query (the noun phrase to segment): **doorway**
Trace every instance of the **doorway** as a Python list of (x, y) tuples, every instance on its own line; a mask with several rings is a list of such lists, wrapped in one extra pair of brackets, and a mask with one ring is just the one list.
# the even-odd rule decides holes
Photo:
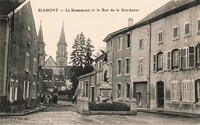
[(164, 106), (164, 82), (160, 81), (158, 82), (157, 83), (157, 107), (159, 108), (163, 108)]

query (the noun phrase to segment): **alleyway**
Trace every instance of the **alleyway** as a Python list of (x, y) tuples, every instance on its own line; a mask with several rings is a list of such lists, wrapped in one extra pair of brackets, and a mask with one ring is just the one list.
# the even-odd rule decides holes
[(188, 118), (176, 116), (160, 115), (151, 114), (145, 113), (140, 113), (139, 112), (137, 116), (121, 116), (111, 115), (107, 116), (103, 115), (93, 115), (87, 116), (85, 115), (83, 116), (75, 112), (75, 108), (72, 104), (71, 102), (61, 101), (56, 105), (52, 105), (47, 109), (43, 111), (24, 116), (1, 116), (0, 119), (0, 125), (56, 125), (77, 124), (198, 124), (200, 123), (200, 119)]

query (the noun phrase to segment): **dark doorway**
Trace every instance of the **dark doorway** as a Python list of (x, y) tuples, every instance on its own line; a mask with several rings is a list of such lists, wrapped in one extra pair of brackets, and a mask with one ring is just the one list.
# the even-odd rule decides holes
[(158, 81), (160, 82), (157, 82), (157, 107), (159, 108), (163, 108), (164, 106), (164, 83), (162, 81)]
[(92, 96), (91, 101), (94, 102), (95, 101), (94, 94), (94, 87), (91, 87), (91, 93), (92, 91), (91, 96)]
[(147, 108), (147, 82), (134, 82), (133, 85), (134, 89), (133, 87), (134, 92), (133, 90), (134, 94), (134, 98), (136, 98), (137, 103), (137, 107), (140, 108)]

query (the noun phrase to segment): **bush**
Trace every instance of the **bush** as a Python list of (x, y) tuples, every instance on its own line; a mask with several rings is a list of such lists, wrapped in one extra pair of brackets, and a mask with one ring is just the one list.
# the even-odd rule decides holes
[(130, 107), (124, 103), (119, 102), (107, 103), (105, 102), (97, 104), (94, 102), (90, 102), (89, 105), (89, 110), (92, 111), (130, 111)]

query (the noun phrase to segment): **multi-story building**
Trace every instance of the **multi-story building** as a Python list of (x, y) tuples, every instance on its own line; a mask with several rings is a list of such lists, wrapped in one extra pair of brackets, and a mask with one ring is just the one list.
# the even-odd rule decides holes
[(12, 1), (0, 1), (0, 33), (1, 31), (0, 40), (1, 38), (0, 47), (0, 79), (0, 111), (6, 111), (11, 110), (11, 111), (27, 107), (31, 107), (36, 105), (37, 90), (38, 72), (38, 50), (37, 46), (38, 42), (34, 19), (33, 16), (30, 3), (29, 1), (23, 1), (19, 2), (16, 0)]
[(199, 90), (199, 78), (200, 73), (199, 66), (199, 46), (200, 36), (199, 37), (200, 30), (200, 2), (197, 0), (184, 0), (180, 1), (171, 1), (157, 10), (152, 13), (143, 20), (150, 20), (151, 26), (151, 77), (151, 108), (163, 108), (173, 110), (178, 110), (198, 112), (200, 111)]
[(130, 77), (131, 57), (131, 44), (132, 38), (131, 31), (127, 31), (127, 30), (133, 23), (133, 19), (129, 19), (129, 23), (128, 27), (122, 29), (112, 33), (105, 37), (104, 42), (106, 42), (106, 46), (108, 55), (109, 72), (110, 76), (109, 80), (112, 85), (112, 98), (115, 100), (125, 101), (129, 101), (131, 96), (131, 81)]

